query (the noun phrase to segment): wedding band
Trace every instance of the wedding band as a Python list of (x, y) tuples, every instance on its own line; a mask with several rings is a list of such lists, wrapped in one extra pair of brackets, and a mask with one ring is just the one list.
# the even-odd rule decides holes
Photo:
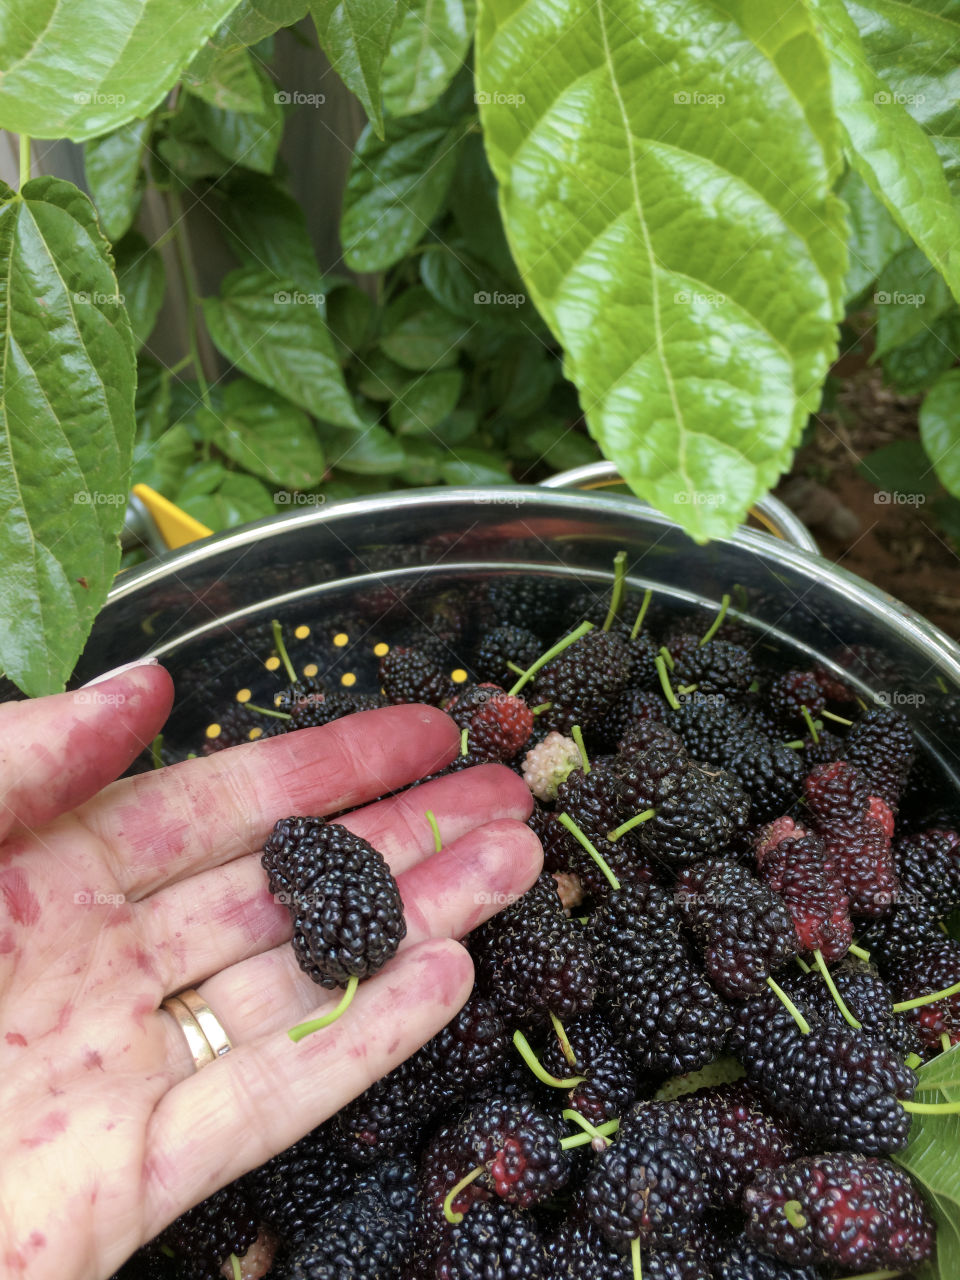
[(174, 996), (163, 1000), (161, 1007), (176, 1020), (186, 1040), (197, 1071), (215, 1061), (216, 1056), (199, 1025), (185, 1004)]
[(175, 999), (179, 1000), (189, 1011), (199, 1026), (214, 1056), (218, 1058), (230, 1051), (232, 1045), (224, 1029), (210, 1008), (194, 989), (180, 991)]

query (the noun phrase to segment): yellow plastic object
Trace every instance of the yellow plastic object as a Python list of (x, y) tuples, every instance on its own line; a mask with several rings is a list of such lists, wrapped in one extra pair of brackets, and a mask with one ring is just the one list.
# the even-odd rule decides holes
[(133, 486), (132, 492), (143, 503), (154, 522), (167, 548), (175, 549), (201, 538), (211, 535), (213, 531), (178, 507), (148, 485), (141, 483)]

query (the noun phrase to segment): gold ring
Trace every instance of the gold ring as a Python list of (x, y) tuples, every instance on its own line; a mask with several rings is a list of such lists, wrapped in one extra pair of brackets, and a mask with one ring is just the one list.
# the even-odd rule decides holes
[(215, 1061), (216, 1057), (199, 1024), (183, 1002), (175, 997), (169, 997), (162, 1002), (161, 1008), (168, 1012), (177, 1022), (186, 1040), (197, 1071)]
[(195, 990), (187, 989), (179, 993), (175, 999), (179, 1000), (189, 1011), (199, 1026), (214, 1056), (218, 1058), (230, 1051), (232, 1045), (224, 1029), (210, 1008)]

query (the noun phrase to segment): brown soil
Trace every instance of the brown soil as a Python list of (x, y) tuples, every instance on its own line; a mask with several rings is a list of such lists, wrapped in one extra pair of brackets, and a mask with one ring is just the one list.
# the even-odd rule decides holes
[(881, 371), (858, 360), (848, 369), (839, 364), (834, 372), (845, 377), (834, 411), (817, 416), (812, 439), (798, 454), (791, 474), (777, 492), (805, 520), (817, 539), (823, 554), (907, 603), (953, 637), (960, 637), (960, 560), (949, 537), (936, 524), (930, 504), (914, 505), (877, 502), (876, 487), (856, 470), (859, 462), (879, 447), (900, 440), (916, 440), (918, 398), (904, 397), (884, 385)]

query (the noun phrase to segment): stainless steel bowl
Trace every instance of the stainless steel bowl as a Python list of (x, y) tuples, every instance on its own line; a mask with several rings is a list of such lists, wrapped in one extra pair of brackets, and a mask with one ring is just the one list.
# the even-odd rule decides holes
[[(960, 761), (938, 726), (937, 708), (947, 691), (960, 690), (960, 647), (904, 604), (817, 555), (808, 533), (781, 505), (768, 499), (759, 516), (779, 537), (743, 527), (731, 538), (698, 547), (672, 521), (627, 495), (565, 490), (568, 483), (609, 483), (613, 469), (602, 463), (539, 488), (425, 489), (298, 510), (204, 540), (119, 577), (75, 673), (78, 683), (141, 655), (156, 654), (172, 669), (180, 694), (172, 726), (174, 739), (193, 734), (209, 711), (211, 682), (224, 697), (239, 684), (251, 688), (255, 698), (269, 698), (279, 678), (264, 667), (270, 618), (282, 619), (298, 667), (310, 664), (363, 690), (376, 682), (374, 646), (432, 607), (455, 584), (476, 585), (500, 575), (530, 573), (548, 576), (559, 592), (608, 591), (615, 551), (627, 550), (629, 586), (654, 589), (657, 600), (684, 613), (713, 614), (724, 592), (734, 592), (732, 615), (757, 631), (757, 642), (792, 654), (798, 662), (822, 662), (854, 683), (864, 699), (896, 701), (910, 716), (960, 799)], [(296, 639), (296, 628), (309, 629), (309, 637)]]

